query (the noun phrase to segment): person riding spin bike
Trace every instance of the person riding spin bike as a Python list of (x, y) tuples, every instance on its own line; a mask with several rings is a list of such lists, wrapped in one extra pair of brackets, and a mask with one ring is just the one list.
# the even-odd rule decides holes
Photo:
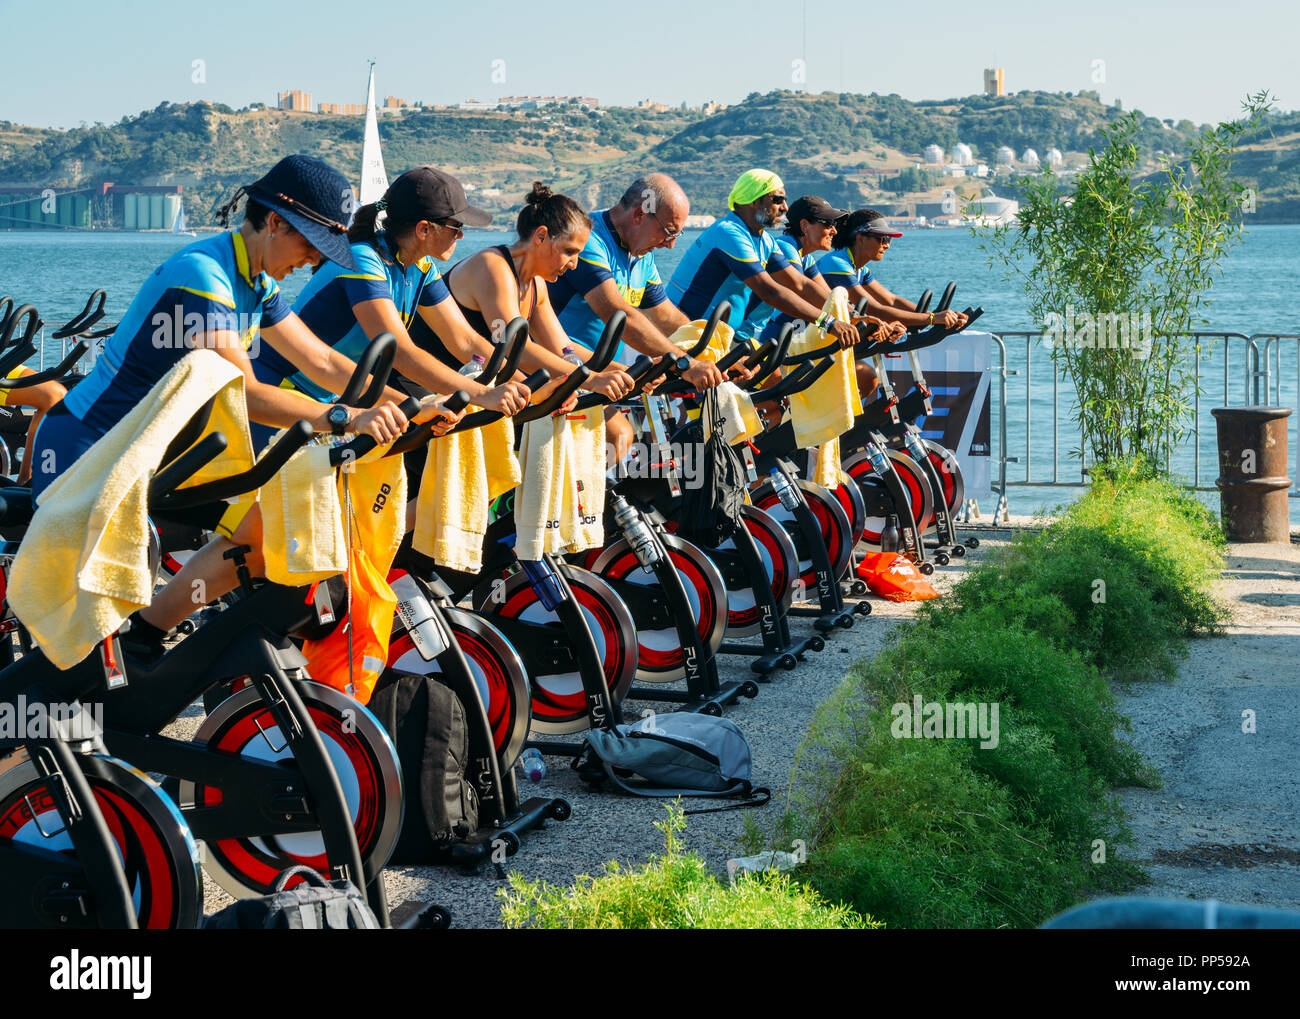
[(753, 293), (764, 304), (806, 322), (822, 325), (846, 348), (858, 338), (852, 324), (824, 318), (821, 309), (821, 297), (808, 279), (790, 264), (766, 229), (780, 225), (788, 205), (782, 179), (770, 170), (752, 169), (739, 176), (728, 198), (730, 213), (704, 231), (682, 258), (669, 283), (669, 296), (690, 319), (705, 318), (720, 301), (727, 300), (732, 308), (728, 321), (739, 338), (745, 338), (744, 326), (749, 294)]
[[(37, 497), (146, 396), (156, 382), (193, 348), (212, 349), (243, 373), (249, 420), (282, 428), (304, 418), (318, 431), (328, 433), (338, 428), (325, 407), (255, 378), (247, 350), (263, 339), (320, 386), (337, 391), (344, 389), (356, 364), (319, 340), (288, 307), (275, 283), (299, 267), (328, 259), (350, 269), (356, 268), (346, 238), (353, 191), (344, 176), (318, 160), (298, 155), (284, 158), (257, 182), (241, 187), (218, 213), (223, 226), (242, 196), (247, 196), (241, 228), (198, 240), (171, 256), (141, 288), (88, 376), (46, 415), (34, 440), (32, 487)], [(238, 519), (196, 521), (206, 528), (227, 533), (196, 553), (151, 605), (134, 614), (124, 644), (137, 654), (156, 655), (167, 632), (194, 610), (191, 582), (201, 578), (211, 599), (236, 587), (235, 565), (222, 555), (237, 544), (253, 547), (247, 563), (254, 573), (261, 571), (261, 512), (255, 507)], [(396, 404), (403, 395), (389, 388), (380, 406), (354, 414), (342, 429), (388, 443), (400, 435), (408, 422)], [(416, 420), (428, 420), (440, 412), (430, 406)]]
[[(950, 309), (937, 313), (918, 313), (915, 304), (891, 292), (873, 276), (869, 263), (881, 261), (893, 240), (903, 236), (888, 225), (881, 213), (871, 209), (858, 209), (838, 224), (831, 253), (822, 257), (818, 264), (824, 278), (830, 286), (843, 286), (848, 289), (850, 303), (854, 304), (865, 296), (868, 300), (868, 313), (886, 321), (899, 323), (907, 327), (926, 327), (937, 324), (948, 329), (957, 329), (965, 325), (967, 317)], [(874, 369), (868, 362), (860, 361), (857, 366), (859, 392), (866, 403), (873, 397), (878, 383)]]
[[(464, 376), (416, 344), (408, 330), (418, 316), (425, 326), (443, 337), (466, 362), (475, 353), (490, 353), (486, 344), (467, 326), (434, 263), (451, 257), (466, 225), (485, 226), (492, 216), (470, 205), (457, 179), (432, 167), (418, 167), (400, 175), (378, 202), (361, 207), (347, 235), (356, 268), (353, 272), (334, 262), (320, 267), (295, 303), (294, 310), (314, 333), (336, 350), (355, 360), (375, 337), (389, 331), (398, 341), (394, 369), (427, 391), (443, 393), (464, 389), (476, 406), (509, 415), (525, 408), (531, 395), (525, 386), (512, 381), (492, 388)], [(289, 389), (326, 404), (334, 404), (336, 397), (268, 345), (253, 359), (253, 371), (260, 381)], [(255, 446), (263, 446), (273, 431), (255, 427)], [(447, 417), (434, 431), (443, 435), (460, 417)]]
[[(680, 358), (686, 353), (666, 338), (689, 320), (669, 299), (655, 262), (654, 251), (661, 248), (671, 249), (679, 238), (689, 213), (689, 201), (679, 186), (668, 174), (656, 173), (634, 180), (614, 207), (592, 213), (592, 230), (575, 268), (548, 286), (550, 300), (567, 335), (586, 349), (593, 349), (606, 323), (617, 310), (627, 315), (622, 342), (613, 360), (628, 364), (636, 352), (657, 359), (668, 353)], [(633, 430), (623, 414), (612, 406), (606, 410), (607, 433), (619, 460), (625, 456), (633, 439)], [(722, 383), (724, 375), (709, 361), (692, 360), (683, 377), (700, 391)]]
[[(521, 316), (528, 320), (531, 339), (519, 364), (525, 372), (543, 368), (549, 371), (552, 381), (538, 391), (537, 399), (544, 399), (575, 367), (564, 355), (564, 350), (572, 345), (556, 317), (547, 287), (574, 267), (589, 237), (592, 221), (575, 201), (537, 182), (526, 198), (516, 223), (517, 241), (486, 249), (456, 264), (444, 277), (451, 294), (469, 326), (485, 339), (496, 339), (509, 321)], [(633, 389), (633, 381), (616, 361), (601, 372), (590, 375), (583, 387), (615, 401)], [(450, 357), (438, 336), (432, 336), (435, 356)], [(575, 348), (574, 356), (585, 362), (586, 348)]]

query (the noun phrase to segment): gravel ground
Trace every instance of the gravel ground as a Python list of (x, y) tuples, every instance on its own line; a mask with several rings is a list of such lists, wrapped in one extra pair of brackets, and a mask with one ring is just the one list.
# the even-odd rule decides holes
[[(1300, 683), (1295, 664), (1300, 654), (1300, 545), (1232, 545), (1219, 590), (1233, 616), (1225, 637), (1195, 640), (1175, 683), (1136, 684), (1119, 690), (1122, 710), (1133, 719), (1133, 742), (1164, 777), (1163, 790), (1121, 790), (1134, 830), (1138, 857), (1150, 867), (1151, 883), (1133, 894), (1165, 898), (1213, 898), (1228, 902), (1300, 909), (1300, 779), (1294, 765), (1300, 745)], [(829, 695), (854, 661), (874, 656), (895, 626), (914, 615), (915, 607), (872, 599), (873, 614), (830, 636), (825, 651), (809, 654), (794, 672), (774, 674), (754, 701), (742, 700), (726, 712), (746, 733), (754, 754), (754, 782), (773, 787), (773, 802), (761, 811), (733, 811), (689, 817), (686, 842), (724, 875), (726, 858), (736, 855), (746, 813), (762, 823), (780, 810), (797, 749), (815, 708)], [(571, 819), (525, 835), (523, 848), (504, 865), (526, 876), (566, 885), (579, 873), (599, 874), (606, 859), (638, 863), (662, 848), (661, 833), (652, 825), (664, 816), (663, 801), (589, 792), (560, 758), (550, 758), (548, 775), (538, 787), (521, 782), (521, 795), (563, 796), (574, 806)], [(450, 909), (455, 927), (500, 927), (497, 891), (505, 886), (504, 875), (491, 865), (476, 875), (441, 867), (401, 866), (385, 870), (389, 904), (438, 902)], [(942, 592), (1010, 536), (1012, 531), (983, 528), (980, 548), (930, 578)], [(723, 656), (720, 671), (722, 682), (749, 678), (748, 659)], [(168, 732), (183, 737), (197, 728), (203, 712), (196, 704)], [(210, 913), (231, 901), (205, 874), (205, 905)], [(629, 699), (623, 712), (631, 721), (648, 708), (666, 712), (671, 706)], [(795, 636), (812, 634), (810, 620), (791, 620)], [(1254, 711), (1255, 733), (1242, 732), (1244, 711)], [(1011, 524), (1031, 524), (1030, 518), (1011, 518)]]

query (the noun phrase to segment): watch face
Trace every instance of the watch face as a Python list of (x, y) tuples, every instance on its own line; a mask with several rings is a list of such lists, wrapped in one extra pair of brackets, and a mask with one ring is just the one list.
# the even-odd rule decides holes
[(328, 420), (333, 424), (347, 424), (350, 416), (346, 408), (340, 406), (336, 406), (331, 408), (328, 414)]

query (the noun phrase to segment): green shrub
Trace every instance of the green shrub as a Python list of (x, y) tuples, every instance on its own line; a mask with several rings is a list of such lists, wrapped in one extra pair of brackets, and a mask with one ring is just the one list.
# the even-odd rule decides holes
[[(862, 714), (851, 693), (842, 690), (829, 712), (819, 714), (813, 739), (829, 740), (822, 746), (850, 760), (827, 784), (805, 785), (795, 803), (817, 834), (806, 867), (808, 878), (823, 895), (883, 920), (889, 927), (934, 928), (1033, 926), (1073, 902), (1082, 884), (1081, 868), (1058, 857), (1046, 829), (1018, 820), (1010, 791), (968, 767), (968, 753), (961, 744), (940, 740), (894, 740), (887, 705)], [(838, 740), (852, 731), (850, 745)]]
[[(969, 574), (944, 601), (928, 603), (874, 661), (857, 666), (817, 713), (797, 759), (793, 809), (776, 824), (782, 838), (804, 831), (811, 844), (807, 876), (823, 894), (900, 928), (1035, 925), (1090, 893), (1128, 891), (1142, 879), (1142, 869), (1123, 855), (1132, 838), (1112, 788), (1159, 781), (1132, 746), (1118, 737), (1130, 724), (1119, 711), (1107, 677), (1142, 678), (1173, 674), (1189, 633), (1215, 631), (1223, 617), (1211, 594), (1225, 544), (1215, 521), (1202, 505), (1137, 462), (1099, 468), (1091, 492), (1042, 533), (1022, 539)], [(923, 702), (998, 704), (998, 740), (894, 738), (892, 708), (919, 696)]]
[(813, 889), (792, 880), (789, 875), (772, 872), (741, 875), (733, 887), (724, 886), (711, 872), (705, 860), (694, 852), (684, 852), (680, 838), (686, 822), (679, 804), (672, 804), (666, 821), (655, 823), (665, 835), (665, 852), (637, 868), (625, 871), (616, 861), (607, 862), (602, 877), (579, 876), (572, 888), (558, 888), (543, 881), (528, 881), (512, 871), (508, 890), (500, 890), (503, 923), (509, 928), (610, 929), (635, 928), (668, 929), (863, 929), (883, 926), (870, 918), (859, 917), (844, 906), (827, 904)]
[(1173, 677), (1184, 654), (1186, 635), (1217, 632), (1224, 614), (1212, 597), (1212, 585), (1220, 570), (1224, 538), (1206, 507), (1168, 481), (1151, 477), (1141, 464), (1126, 462), (1098, 469), (1099, 479), (1083, 498), (1043, 532), (1021, 538), (969, 574), (944, 601), (925, 605), (920, 617), (943, 629), (955, 618), (982, 611), (1035, 631), (1062, 647), (1072, 648), (1111, 677), (1125, 680)]

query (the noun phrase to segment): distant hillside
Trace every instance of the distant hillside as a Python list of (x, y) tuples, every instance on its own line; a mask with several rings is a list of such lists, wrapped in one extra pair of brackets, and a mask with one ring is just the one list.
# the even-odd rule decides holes
[[(745, 168), (760, 164), (781, 172), (792, 195), (816, 191), (835, 202), (903, 205), (936, 195), (953, 181), (913, 168), (927, 145), (938, 144), (948, 153), (960, 141), (971, 147), (977, 160), (994, 167), (997, 147), (1062, 150), (1067, 166), (1081, 164), (1087, 149), (1102, 142), (1098, 130), (1123, 115), (1119, 107), (1101, 105), (1095, 93), (1059, 94), (1028, 92), (997, 98), (982, 96), (912, 103), (895, 95), (780, 92), (757, 95), (707, 118), (699, 111), (586, 110), (576, 105), (515, 112), (474, 112), (426, 109), (380, 118), (380, 133), (389, 174), (424, 162), (446, 168), (474, 188), (475, 203), (508, 215), (533, 179), (547, 180), (591, 207), (610, 203), (638, 172), (662, 168), (679, 178), (692, 198), (694, 212), (720, 214), (731, 182)], [(362, 118), (261, 109), (236, 112), (218, 104), (165, 104), (115, 124), (59, 131), (0, 124), (0, 186), (81, 187), (111, 181), (121, 184), (182, 184), (191, 225), (209, 223), (213, 207), (238, 184), (250, 181), (287, 153), (316, 155), (353, 176), (360, 166)], [(1300, 113), (1273, 116), (1270, 134), (1244, 151), (1239, 172), (1258, 190), (1257, 218), (1300, 221)], [(1200, 128), (1186, 120), (1175, 123), (1146, 117), (1138, 141), (1152, 168), (1162, 154), (1183, 155)], [(988, 185), (1015, 193), (1015, 167), (985, 181), (966, 180), (957, 189), (966, 196)]]

